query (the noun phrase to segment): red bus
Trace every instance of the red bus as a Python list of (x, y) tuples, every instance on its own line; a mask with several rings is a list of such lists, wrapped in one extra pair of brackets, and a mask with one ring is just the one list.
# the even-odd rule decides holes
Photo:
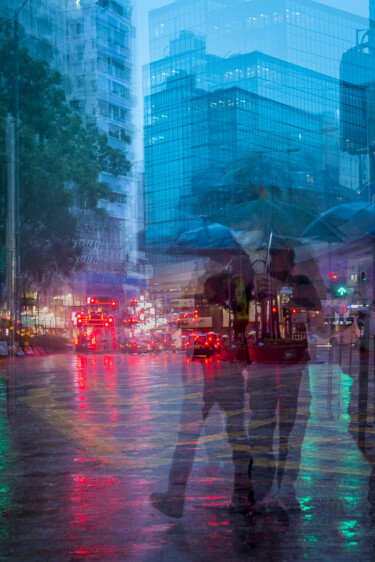
[(117, 300), (105, 297), (87, 297), (86, 301), (86, 305), (81, 311), (71, 313), (71, 317), (73, 328), (73, 342), (76, 351), (107, 352), (116, 350), (116, 317), (115, 313), (117, 306)]

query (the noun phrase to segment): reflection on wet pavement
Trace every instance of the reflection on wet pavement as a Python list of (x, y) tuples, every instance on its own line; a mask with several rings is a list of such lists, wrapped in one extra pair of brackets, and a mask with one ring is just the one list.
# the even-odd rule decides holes
[[(340, 358), (324, 356), (307, 366), (272, 368), (254, 364), (242, 371), (241, 365), (213, 360), (188, 362), (182, 355), (141, 356), (109, 355), (60, 355), (30, 358), (14, 363), (15, 403), (10, 411), (6, 391), (11, 362), (1, 364), (0, 393), (1, 408), (0, 431), (1, 502), (0, 507), (2, 560), (96, 560), (100, 561), (215, 560), (348, 560), (355, 556), (367, 561), (374, 559), (375, 487), (375, 428), (369, 424), (361, 434), (358, 411), (359, 365), (357, 350)], [(373, 387), (369, 384), (368, 421), (372, 421)], [(251, 481), (246, 469), (252, 460)]]

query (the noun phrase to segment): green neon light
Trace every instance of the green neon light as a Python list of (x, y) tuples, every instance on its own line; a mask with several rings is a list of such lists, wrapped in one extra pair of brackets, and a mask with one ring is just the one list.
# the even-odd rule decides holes
[(347, 293), (347, 288), (343, 286), (341, 286), (337, 289), (336, 293), (341, 297), (345, 296)]

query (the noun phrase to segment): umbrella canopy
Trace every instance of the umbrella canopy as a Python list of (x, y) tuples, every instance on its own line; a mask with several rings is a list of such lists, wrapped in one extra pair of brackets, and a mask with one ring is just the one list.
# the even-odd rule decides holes
[(350, 220), (358, 213), (368, 208), (369, 204), (365, 202), (353, 202), (351, 203), (346, 203), (339, 205), (335, 206), (321, 214), (319, 218), (324, 219), (332, 225), (338, 227), (344, 223)]
[(356, 203), (344, 204), (336, 206), (323, 213), (310, 224), (303, 234), (303, 236), (320, 240), (325, 240), (331, 242), (343, 241), (344, 239), (353, 238), (364, 235), (368, 231), (375, 227), (375, 205), (370, 205), (364, 202)]
[(348, 237), (356, 237), (365, 235), (367, 233), (372, 232), (375, 228), (375, 205), (373, 204), (367, 205), (360, 209), (349, 220), (343, 224), (340, 228), (346, 235)]
[(235, 240), (230, 229), (228, 227), (215, 223), (211, 223), (198, 228), (187, 231), (181, 234), (176, 243), (174, 250), (178, 252), (189, 253), (197, 253), (201, 255), (210, 255), (216, 252), (241, 252), (241, 247)]
[(308, 225), (314, 220), (315, 216), (311, 211), (294, 205), (264, 198), (248, 201), (248, 202), (231, 205), (221, 212), (211, 217), (214, 221), (234, 229), (248, 232), (253, 231), (261, 231), (264, 237), (264, 241), (267, 241), (272, 233), (278, 236), (293, 237), (299, 237)]

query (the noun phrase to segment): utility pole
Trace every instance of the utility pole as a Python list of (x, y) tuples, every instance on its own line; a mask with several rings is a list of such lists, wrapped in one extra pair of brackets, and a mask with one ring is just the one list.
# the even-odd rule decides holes
[(6, 275), (7, 307), (10, 318), (9, 344), (14, 345), (15, 335), (21, 321), (21, 295), (20, 239), (20, 201), (19, 178), (19, 34), (19, 14), (29, 0), (24, 0), (12, 19), (14, 28), (13, 38), (14, 42), (14, 95), (12, 111), (13, 115), (8, 115), (6, 121), (6, 145), (7, 167), (7, 205), (6, 228)]
[(17, 286), (16, 288), (17, 266), (16, 231), (16, 129), (15, 118), (9, 114), (6, 119), (6, 144), (7, 166), (7, 206), (6, 229), (6, 280), (7, 310), (10, 317), (9, 343), (10, 347), (14, 345), (16, 322), (16, 300)]
[(15, 234), (16, 260), (16, 271), (15, 294), (15, 331), (17, 326), (21, 327), (21, 270), (20, 247), (20, 192), (19, 169), (19, 150), (20, 146), (19, 137), (20, 120), (19, 119), (19, 34), (19, 20), (18, 22), (19, 13), (26, 4), (28, 0), (24, 0), (23, 4), (17, 11), (15, 15), (14, 25), (15, 59), (15, 72), (14, 95), (14, 119), (15, 141), (15, 160), (14, 164), (15, 168)]

